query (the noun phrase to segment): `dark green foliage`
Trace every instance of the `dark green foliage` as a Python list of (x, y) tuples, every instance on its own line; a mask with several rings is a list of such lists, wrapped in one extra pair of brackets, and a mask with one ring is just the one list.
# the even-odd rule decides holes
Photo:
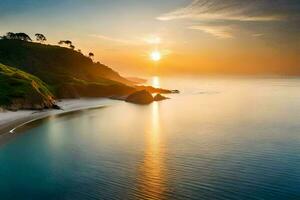
[(94, 57), (94, 53), (90, 52), (89, 55), (90, 58), (93, 58)]
[(73, 44), (72, 41), (68, 40), (61, 40), (57, 43), (60, 45), (66, 45), (70, 47), (74, 45)]
[(21, 100), (38, 104), (42, 104), (46, 102), (50, 104), (53, 99), (53, 95), (48, 88), (48, 86), (36, 77), (25, 72), (11, 67), (6, 66), (0, 63), (0, 105), (4, 105), (8, 106), (16, 99), (21, 99)]
[(65, 45), (69, 47), (70, 49), (74, 50), (75, 48), (75, 47), (72, 42), (73, 41), (67, 40), (62, 40), (57, 43), (60, 45)]
[(46, 41), (47, 40), (45, 36), (43, 34), (37, 33), (34, 35), (36, 36), (36, 40), (39, 42), (43, 42), (42, 43)]
[[(91, 58), (94, 54), (89, 52), (89, 57), (85, 56), (80, 52), (72, 50), (75, 48), (70, 40), (62, 41), (59, 43), (69, 45), (72, 49), (56, 46), (30, 42), (26, 35), (9, 33), (0, 40), (0, 77), (0, 105), (10, 105), (6, 108), (15, 110), (22, 109), (33, 109), (54, 108), (53, 94), (55, 94), (55, 98), (97, 97), (111, 97), (126, 96), (133, 93), (137, 90), (145, 90), (149, 93), (167, 93), (172, 91), (155, 88), (151, 87), (135, 86), (134, 83), (124, 78), (110, 68), (98, 62), (94, 63)], [(36, 34), (37, 39), (42, 42), (46, 39), (42, 34)], [(22, 37), (28, 39), (18, 39), (14, 37)]]
[(14, 40), (30, 41), (32, 41), (32, 39), (25, 33), (17, 33), (9, 32), (6, 35), (2, 36), (3, 39)]
[(70, 49), (57, 46), (38, 44), (40, 43), (34, 43), (17, 40), (0, 40), (0, 63), (20, 69), (38, 77), (49, 85), (51, 85), (56, 93), (67, 85), (75, 85), (79, 82), (83, 82), (87, 85), (92, 84), (96, 84), (105, 86), (131, 84), (131, 82), (122, 77), (116, 72), (106, 66), (99, 63), (95, 63), (89, 58), (76, 51)]

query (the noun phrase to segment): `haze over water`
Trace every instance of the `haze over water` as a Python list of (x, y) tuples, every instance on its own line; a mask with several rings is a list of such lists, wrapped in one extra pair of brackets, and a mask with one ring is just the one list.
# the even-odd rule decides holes
[(300, 198), (300, 132), (300, 79), (248, 79), (210, 78), (164, 79), (155, 76), (151, 83), (156, 87), (180, 89), (181, 95), (172, 95), (170, 100), (154, 103), (148, 106), (139, 106), (119, 101), (112, 101), (111, 106), (100, 109), (85, 111), (63, 116), (55, 116), (22, 130), (22, 134), (0, 147), (0, 199), (45, 199), (183, 199), (254, 199), (276, 199), (280, 200)]

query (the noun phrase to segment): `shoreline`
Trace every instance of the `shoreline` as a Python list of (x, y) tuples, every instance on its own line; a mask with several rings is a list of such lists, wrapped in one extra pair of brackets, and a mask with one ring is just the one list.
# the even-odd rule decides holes
[(53, 115), (57, 115), (84, 110), (91, 109), (99, 108), (111, 105), (116, 101), (110, 99), (104, 98), (84, 98), (80, 99), (69, 99), (58, 101), (57, 105), (63, 109), (57, 110), (53, 110), (55, 109), (37, 111), (33, 110), (8, 111), (0, 112), (0, 141), (10, 136), (14, 136), (16, 134), (13, 134), (15, 130), (25, 125), (33, 122), (39, 120), (46, 118)]

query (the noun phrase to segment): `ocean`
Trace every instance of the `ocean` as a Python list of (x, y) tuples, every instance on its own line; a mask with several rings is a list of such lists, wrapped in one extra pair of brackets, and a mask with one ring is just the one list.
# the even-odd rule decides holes
[(183, 199), (208, 200), (293, 200), (300, 199), (300, 78), (212, 78), (204, 77), (168, 78), (152, 77), (149, 82), (154, 86), (181, 90), (180, 94), (167, 95), (172, 99), (143, 106), (112, 100), (111, 105), (100, 109), (86, 110), (66, 115), (54, 116), (27, 125), (18, 131), (18, 136), (0, 146), (0, 200), (52, 200), (65, 199), (72, 200), (113, 199), (158, 199), (179, 200)]

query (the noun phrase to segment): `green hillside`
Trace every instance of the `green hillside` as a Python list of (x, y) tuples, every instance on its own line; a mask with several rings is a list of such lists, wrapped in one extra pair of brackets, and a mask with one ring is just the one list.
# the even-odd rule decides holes
[(100, 63), (96, 63), (90, 58), (75, 50), (58, 46), (41, 44), (17, 39), (8, 39), (2, 38), (0, 41), (0, 60), (1, 66), (0, 95), (0, 106), (10, 107), (14, 109), (35, 108), (45, 108), (53, 106), (53, 99), (73, 98), (84, 97), (115, 97), (115, 98), (127, 96), (139, 90), (146, 90), (151, 93), (169, 93), (174, 91), (167, 90), (145, 86), (137, 86), (132, 82), (120, 76), (117, 72), (106, 66)]
[(53, 95), (50, 91), (47, 85), (38, 78), (25, 72), (12, 67), (6, 66), (0, 63), (0, 105), (1, 105), (9, 109), (17, 110), (18, 109), (34, 109), (51, 108), (54, 104)]
[(68, 95), (64, 93), (66, 88), (72, 88), (73, 93), (70, 97), (82, 93), (86, 93), (86, 90), (90, 90), (85, 87), (91, 85), (92, 87), (99, 86), (103, 88), (107, 86), (122, 87), (120, 86), (128, 87), (124, 85), (133, 86), (132, 82), (124, 78), (110, 68), (102, 64), (93, 62), (90, 58), (85, 56), (81, 53), (68, 48), (63, 47), (23, 41), (21, 40), (14, 40), (2, 39), (0, 42), (0, 63), (17, 68), (34, 75), (38, 77), (46, 83), (52, 86), (56, 95), (60, 95), (64, 97), (68, 97)]

